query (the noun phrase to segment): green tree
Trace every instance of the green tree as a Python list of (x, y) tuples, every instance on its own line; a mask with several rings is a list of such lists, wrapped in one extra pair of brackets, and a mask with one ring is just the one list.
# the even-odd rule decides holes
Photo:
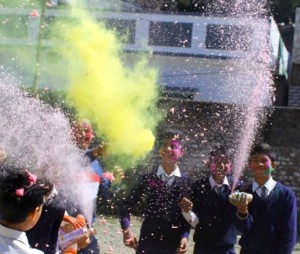
[(286, 24), (294, 21), (295, 15), (295, 9), (300, 6), (300, 0), (271, 0), (270, 3), (272, 13), (277, 23), (286, 23)]
[[(151, 1), (141, 0), (134, 0), (134, 3), (146, 11), (164, 11), (181, 12), (212, 13), (223, 14), (230, 13), (230, 9), (236, 1), (242, 1), (247, 2), (247, 0), (234, 0), (222, 1), (223, 8), (218, 8), (218, 11), (214, 10), (215, 6), (218, 6), (219, 0), (155, 0)], [(266, 10), (273, 15), (277, 23), (289, 23), (294, 21), (295, 15), (295, 11), (296, 7), (300, 7), (300, 0), (268, 0)]]

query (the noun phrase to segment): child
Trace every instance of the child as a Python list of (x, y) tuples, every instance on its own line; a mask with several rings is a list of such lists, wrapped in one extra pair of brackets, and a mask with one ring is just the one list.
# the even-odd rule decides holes
[(253, 194), (253, 200), (250, 204), (246, 199), (244, 193), (240, 193), (240, 195), (235, 195), (230, 201), (238, 208), (237, 217), (237, 225), (238, 229), (242, 234), (239, 244), (241, 245), (241, 254), (288, 254), (292, 253), (296, 240), (297, 232), (297, 207), (295, 194), (290, 188), (274, 180), (271, 175), (276, 166), (275, 161), (275, 156), (271, 146), (267, 144), (260, 144), (255, 146), (250, 155), (249, 166), (254, 175), (254, 181), (246, 190), (247, 193)]
[[(93, 171), (89, 173), (89, 177), (94, 180), (90, 183), (96, 185), (98, 193), (98, 197), (102, 199), (102, 201), (111, 199), (112, 194), (109, 189), (111, 185), (111, 181), (105, 178), (106, 174), (104, 172), (100, 160), (106, 153), (106, 145), (102, 144), (99, 145), (94, 148), (89, 150), (89, 146), (90, 146), (94, 137), (94, 132), (92, 126), (87, 122), (73, 122), (72, 131), (73, 136), (77, 146), (81, 149), (85, 151), (85, 155), (89, 160), (88, 162)], [(90, 254), (88, 253), (99, 254), (100, 252), (100, 247), (97, 239), (94, 234), (90, 238), (90, 244), (85, 248), (79, 250), (78, 254)], [(93, 220), (95, 220), (96, 214), (96, 207), (97, 193), (95, 193), (94, 202), (94, 216)], [(86, 174), (89, 172), (84, 172)]]
[[(183, 219), (179, 205), (181, 198), (189, 194), (189, 179), (178, 167), (176, 163), (182, 157), (183, 153), (182, 143), (183, 139), (181, 132), (175, 131), (165, 131), (158, 139), (159, 147), (159, 153), (162, 161), (160, 166), (156, 167), (149, 173), (143, 174), (140, 180), (130, 193), (121, 206), (120, 213), (120, 217), (121, 227), (123, 231), (123, 242), (128, 247), (136, 249), (136, 254), (167, 254), (184, 253), (187, 249), (190, 227), (188, 223)], [(141, 227), (140, 236), (138, 244), (135, 236), (130, 227), (130, 212), (132, 207), (137, 204), (141, 201), (145, 201), (144, 220)]]
[(100, 160), (106, 155), (107, 151), (107, 144), (102, 143), (92, 149), (89, 149), (90, 146), (94, 137), (94, 132), (92, 127), (89, 123), (85, 122), (73, 122), (72, 128), (74, 140), (79, 148), (85, 151), (85, 157), (89, 158), (90, 165), (96, 175), (98, 175), (100, 182), (99, 187), (99, 191), (98, 195), (99, 195), (101, 199), (105, 201), (111, 199), (112, 194), (109, 189), (111, 185), (111, 181), (105, 177), (107, 175), (103, 172), (103, 168)]
[[(78, 215), (79, 209), (68, 201), (64, 196), (59, 193), (55, 191), (55, 186), (54, 191), (52, 195), (48, 199), (47, 203), (44, 205), (42, 213), (40, 218), (36, 225), (32, 228), (26, 232), (29, 244), (34, 247), (42, 251), (46, 254), (58, 254), (58, 235), (59, 229), (63, 229), (64, 232), (67, 233), (76, 229), (86, 227), (86, 223), (84, 218), (80, 213)], [(63, 254), (70, 254), (77, 253), (79, 248), (86, 248), (89, 243), (90, 243), (89, 238), (93, 233), (89, 231), (86, 235), (82, 236), (76, 243), (74, 243), (63, 250)], [(69, 215), (66, 210), (69, 210), (76, 218)]]
[[(73, 230), (76, 229), (87, 226), (85, 221), (80, 221), (77, 217), (80, 212), (78, 206), (70, 202), (60, 193), (56, 193), (52, 199), (52, 202), (46, 205), (46, 209), (43, 210), (40, 221), (30, 230), (26, 232), (30, 245), (42, 250), (46, 254), (54, 254), (58, 253), (58, 248), (57, 244), (59, 227), (61, 229), (61, 224), (65, 222), (69, 223)], [(70, 246), (66, 249), (64, 249), (64, 253), (76, 253), (80, 254), (89, 253), (99, 254), (100, 252), (98, 241), (93, 233), (93, 229), (91, 227), (87, 235), (82, 237), (77, 245)], [(87, 149), (91, 142), (93, 137), (93, 131), (90, 125), (86, 123), (74, 123), (72, 133), (74, 139), (79, 148), (83, 149)], [(97, 183), (97, 188), (99, 185), (99, 180)], [(76, 176), (72, 177), (76, 180)]]
[(33, 227), (39, 219), (42, 211), (43, 205), (46, 201), (48, 196), (51, 192), (53, 186), (48, 181), (41, 179), (37, 179), (36, 176), (30, 173), (26, 170), (1, 165), (1, 172), (5, 172), (5, 175), (1, 177), (0, 188), (0, 212), (1, 216), (0, 233), (0, 254), (12, 254), (16, 253), (23, 254), (40, 254), (44, 252), (31, 248), (28, 242), (25, 232)]
[[(232, 178), (228, 176), (231, 170), (232, 165), (224, 147), (222, 146), (217, 146), (210, 154), (210, 158), (208, 164), (211, 172), (211, 176), (197, 181), (192, 184), (192, 202), (183, 198), (180, 204), (183, 211), (183, 215), (188, 222), (195, 228), (194, 239), (195, 245), (193, 254), (235, 254), (234, 244), (236, 243), (237, 235), (236, 227), (234, 222), (235, 220), (236, 209), (228, 202), (228, 197), (231, 192), (233, 182)], [(194, 212), (190, 212), (192, 207)]]

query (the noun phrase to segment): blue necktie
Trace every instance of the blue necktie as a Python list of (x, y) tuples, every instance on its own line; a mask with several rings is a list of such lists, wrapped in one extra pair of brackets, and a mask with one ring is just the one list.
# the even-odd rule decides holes
[(217, 194), (219, 194), (223, 192), (224, 192), (225, 188), (224, 189), (224, 185), (219, 186), (215, 185), (214, 189)]
[(260, 189), (261, 187), (261, 197), (262, 199), (266, 198), (267, 195), (266, 190), (267, 190), (265, 186), (261, 186)]

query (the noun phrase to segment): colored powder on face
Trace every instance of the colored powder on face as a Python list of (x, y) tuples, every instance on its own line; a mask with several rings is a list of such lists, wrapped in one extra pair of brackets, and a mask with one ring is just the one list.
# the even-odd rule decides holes
[(212, 174), (216, 174), (219, 171), (224, 172), (225, 175), (227, 175), (231, 170), (232, 165), (230, 161), (226, 155), (220, 154), (218, 155), (213, 156), (210, 160), (209, 166), (212, 173)]
[(266, 175), (271, 175), (272, 171), (274, 170), (272, 166), (272, 163), (269, 157), (267, 156), (263, 156), (263, 157), (265, 161), (265, 166), (267, 170), (266, 171)]
[(109, 153), (116, 155), (124, 155), (134, 160), (141, 159), (151, 150), (154, 143), (154, 139), (153, 131), (159, 122), (160, 116), (156, 107), (156, 101), (158, 97), (157, 75), (157, 71), (148, 66), (146, 58), (142, 60), (133, 67), (129, 68), (126, 63), (122, 62), (120, 45), (115, 34), (111, 31), (107, 30), (103, 24), (95, 20), (88, 14), (81, 10), (73, 8), (73, 13), (76, 18), (76, 22), (72, 23), (57, 23), (56, 27), (60, 34), (59, 36), (64, 40), (64, 45), (58, 49), (63, 58), (68, 64), (67, 72), (70, 82), (68, 89), (68, 98), (76, 109), (79, 118), (86, 118), (94, 123), (97, 135), (105, 138), (111, 144)]

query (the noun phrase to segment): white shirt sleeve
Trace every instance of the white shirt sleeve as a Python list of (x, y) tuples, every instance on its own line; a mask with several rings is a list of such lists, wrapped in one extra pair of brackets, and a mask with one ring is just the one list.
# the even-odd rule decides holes
[(185, 220), (194, 228), (196, 227), (196, 226), (199, 222), (199, 220), (196, 214), (192, 211), (187, 212), (187, 213), (182, 211), (182, 214)]

